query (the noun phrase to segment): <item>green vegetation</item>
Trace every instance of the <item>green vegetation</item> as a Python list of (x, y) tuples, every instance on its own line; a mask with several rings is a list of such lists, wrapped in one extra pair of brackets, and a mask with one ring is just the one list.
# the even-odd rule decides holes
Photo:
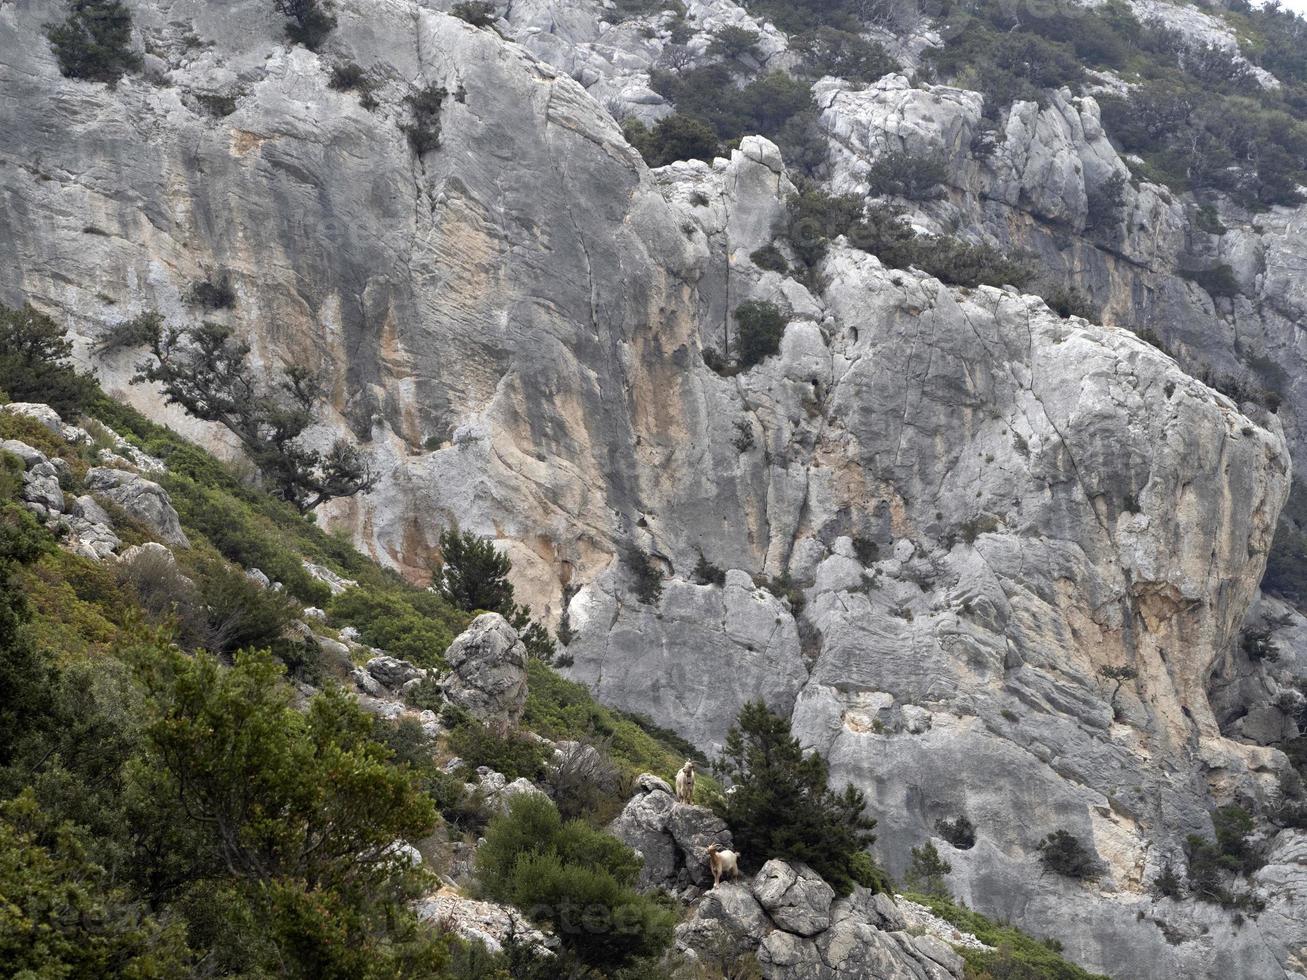
[(745, 862), (755, 869), (774, 856), (808, 864), (841, 894), (847, 894), (856, 884), (883, 889), (885, 881), (865, 850), (874, 843), (875, 820), (867, 816), (865, 796), (850, 784), (839, 794), (828, 788), (829, 767), (825, 759), (817, 753), (805, 753), (799, 741), (791, 736), (788, 720), (770, 711), (762, 702), (752, 702), (742, 707), (736, 723), (728, 733), (722, 755), (714, 768), (731, 781), (732, 792), (717, 803), (715, 809), (728, 824)]
[(867, 175), (869, 195), (892, 195), (914, 200), (923, 200), (936, 196), (939, 187), (947, 180), (948, 172), (942, 153), (915, 153), (904, 150), (891, 150), (878, 156), (871, 166)]
[(442, 533), (440, 539), (441, 559), (433, 571), (436, 587), (441, 597), (450, 605), (467, 613), (482, 612), (499, 612), (517, 631), (530, 655), (547, 662), (554, 658), (556, 644), (544, 626), (532, 621), (528, 607), (516, 604), (514, 588), (508, 578), (512, 565), (508, 557), (497, 550), (493, 542), (455, 527)]
[(940, 819), (936, 821), (935, 828), (940, 837), (947, 841), (954, 847), (960, 850), (967, 850), (975, 846), (976, 840), (975, 827), (971, 820), (964, 815), (951, 819)]
[(273, 0), (274, 8), (289, 20), (285, 31), (291, 41), (302, 45), (312, 51), (319, 51), (336, 24), (336, 19), (326, 8), (322, 0)]
[(983, 285), (1023, 287), (1030, 282), (1033, 272), (1025, 263), (1011, 258), (992, 246), (965, 242), (951, 236), (918, 234), (904, 221), (900, 209), (887, 205), (870, 205), (865, 208), (854, 195), (833, 196), (809, 185), (790, 200), (788, 232), (791, 244), (805, 261), (813, 265), (825, 257), (830, 241), (841, 235), (846, 236), (849, 245), (874, 254), (886, 265), (895, 268), (916, 268), (948, 284), (970, 287)]
[(967, 980), (980, 980), (1006, 978), (1013, 980), (1107, 980), (1104, 976), (1092, 974), (1062, 958), (1054, 949), (1055, 943), (1035, 939), (1009, 925), (995, 923), (976, 912), (943, 896), (909, 894), (907, 897), (929, 907), (933, 913), (948, 921), (962, 931), (972, 933), (985, 944), (996, 948), (991, 952), (962, 948), (956, 950), (965, 959)]
[(419, 927), (407, 903), (426, 880), (390, 853), (392, 841), (425, 835), (436, 821), (433, 806), (371, 736), (373, 721), (342, 694), (324, 691), (302, 711), (290, 707), (294, 692), (269, 654), (241, 652), (227, 669), (208, 654), (187, 655), (170, 644), (170, 630), (151, 625), (108, 569), (55, 549), (52, 537), (12, 500), (12, 483), (0, 503), (0, 705), (0, 878), (11, 914), (0, 923), (0, 949), (7, 964), (21, 964), (32, 976), (181, 976), (209, 969), (222, 974), (396, 977), (440, 970), (447, 940)]
[(550, 924), (568, 949), (593, 968), (611, 970), (631, 966), (640, 960), (657, 956), (670, 944), (676, 914), (654, 899), (638, 894), (633, 887), (642, 863), (638, 855), (624, 844), (578, 820), (564, 822), (552, 802), (541, 797), (523, 796), (513, 799), (508, 815), (492, 820), (477, 854), (477, 874), (486, 896), (526, 909), (535, 921)]
[(1263, 906), (1247, 889), (1239, 889), (1233, 885), (1234, 879), (1251, 875), (1265, 864), (1264, 849), (1252, 839), (1254, 827), (1252, 817), (1238, 805), (1230, 805), (1217, 810), (1212, 816), (1215, 840), (1208, 840), (1192, 834), (1186, 840), (1186, 854), (1188, 862), (1188, 886), (1194, 897), (1226, 907), (1256, 914)]
[(827, 76), (842, 78), (853, 83), (870, 83), (901, 68), (880, 44), (866, 39), (859, 34), (826, 26), (822, 26), (792, 38), (791, 48), (800, 54), (804, 74), (815, 79)]
[(362, 641), (420, 666), (432, 667), (443, 664), (443, 653), (471, 619), (434, 592), (417, 590), (396, 590), (385, 585), (361, 585), (333, 597), (326, 607), (332, 624), (351, 625), (358, 629)]
[(649, 167), (660, 167), (679, 160), (701, 160), (710, 162), (719, 152), (720, 144), (713, 130), (701, 120), (677, 112), (660, 119), (651, 130), (637, 119), (628, 120), (623, 127), (624, 136), (630, 144), (637, 149)]
[(737, 363), (740, 369), (747, 370), (779, 352), (782, 338), (790, 318), (774, 304), (765, 301), (749, 300), (739, 305), (733, 314), (737, 324), (737, 334), (734, 346)]
[(758, 53), (758, 45), (761, 35), (756, 31), (736, 25), (727, 25), (718, 29), (713, 34), (707, 51), (710, 56), (730, 61), (736, 61), (756, 57)]
[[(529, 729), (552, 740), (582, 740), (604, 745), (606, 751), (629, 777), (650, 771), (670, 780), (686, 758), (695, 759), (702, 769), (707, 767), (707, 760), (693, 745), (671, 732), (658, 728), (645, 719), (601, 706), (583, 685), (568, 681), (543, 664), (533, 661), (528, 664), (528, 693), (523, 722)], [(701, 773), (699, 778), (710, 796), (714, 790), (712, 778)]]
[(491, 27), (498, 19), (494, 4), (485, 0), (462, 0), (452, 7), (450, 13), (477, 28)]
[(344, 62), (334, 66), (328, 83), (330, 88), (337, 91), (356, 91), (361, 107), (371, 110), (377, 108), (379, 104), (374, 94), (376, 83), (374, 79), (366, 70), (351, 62)]
[(303, 446), (302, 435), (316, 420), (316, 410), (324, 399), (322, 382), (300, 364), (285, 368), (277, 386), (271, 390), (256, 388), (253, 371), (248, 363), (250, 344), (236, 340), (230, 327), (207, 322), (188, 330), (163, 326), (161, 318), (154, 317), (147, 345), (154, 359), (142, 365), (132, 383), (148, 381), (160, 384), (167, 404), (177, 404), (194, 417), (222, 425), (238, 439), (243, 450), (268, 482), (271, 494), (294, 505), (303, 514), (330, 500), (368, 492), (377, 482), (357, 449), (341, 438), (325, 453)]
[(65, 329), (29, 305), (14, 310), (0, 304), (0, 389), (12, 401), (33, 401), (47, 403), (62, 415), (73, 419), (86, 408), (98, 388), (92, 376), (78, 371), (68, 362), (73, 348)]
[(649, 605), (657, 604), (662, 594), (663, 571), (657, 561), (651, 555), (634, 545), (630, 545), (623, 551), (623, 563), (632, 576), (635, 594), (640, 602)]
[(441, 113), (444, 99), (448, 96), (447, 90), (432, 83), (414, 92), (405, 99), (411, 115), (411, 122), (402, 124), (400, 128), (406, 135), (413, 151), (420, 156), (440, 147)]
[(193, 284), (187, 295), (187, 301), (192, 305), (202, 309), (212, 311), (232, 308), (237, 300), (228, 273), (224, 272), (216, 276), (211, 276)]
[(945, 896), (949, 894), (944, 877), (953, 871), (951, 864), (941, 857), (933, 842), (927, 841), (922, 846), (911, 849), (911, 862), (905, 877), (905, 885), (913, 891), (932, 896)]
[(1080, 880), (1092, 881), (1101, 876), (1102, 868), (1101, 863), (1095, 854), (1075, 835), (1064, 829), (1057, 829), (1043, 838), (1038, 846), (1044, 866), (1049, 870), (1064, 876)]
[(140, 70), (143, 61), (131, 48), (131, 13), (119, 0), (70, 0), (68, 17), (61, 23), (47, 27), (47, 34), (63, 76), (114, 85), (126, 74)]

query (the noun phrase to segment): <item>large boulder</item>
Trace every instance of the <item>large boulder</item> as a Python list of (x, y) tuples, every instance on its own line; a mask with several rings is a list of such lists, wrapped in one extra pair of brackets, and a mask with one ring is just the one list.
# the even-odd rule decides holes
[(189, 547), (189, 542), (181, 526), (180, 520), (167, 492), (158, 484), (130, 471), (106, 467), (93, 467), (86, 473), (85, 486), (90, 493), (111, 501), (124, 509), (128, 514), (142, 522), (166, 544), (176, 547)]
[(482, 722), (516, 724), (521, 718), (527, 694), (527, 652), (517, 633), (500, 614), (486, 613), (477, 617), (446, 651), (445, 657), (451, 670), (441, 681), (446, 698)]
[(388, 655), (380, 654), (368, 660), (365, 666), (367, 672), (384, 687), (393, 690), (399, 690), (409, 681), (418, 680), (426, 676), (426, 671), (405, 660)]
[(621, 813), (608, 827), (609, 832), (643, 855), (644, 862), (638, 882), (639, 887), (646, 890), (658, 888), (678, 891), (690, 886), (706, 886), (712, 882), (705, 849), (714, 842), (726, 848), (731, 845), (732, 837), (725, 823), (708, 808), (676, 802), (669, 785), (657, 776), (645, 773), (637, 781), (638, 791), (628, 802)]
[(827, 929), (831, 922), (830, 910), (835, 896), (834, 889), (812, 869), (801, 863), (791, 864), (779, 859), (771, 859), (762, 868), (752, 883), (753, 894), (778, 927), (800, 936), (812, 936)]

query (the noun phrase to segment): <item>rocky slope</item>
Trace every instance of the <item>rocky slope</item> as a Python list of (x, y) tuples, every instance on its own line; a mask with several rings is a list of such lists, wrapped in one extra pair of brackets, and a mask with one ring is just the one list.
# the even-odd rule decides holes
[[(130, 4), (146, 70), (112, 88), (62, 78), (40, 31), (50, 10), (27, 2), (0, 8), (1, 301), (27, 300), (66, 319), (109, 388), (218, 447), (223, 437), (160, 407), (156, 393), (127, 384), (140, 350), (96, 350), (113, 325), (149, 308), (180, 324), (201, 316), (186, 299), (196, 282), (227, 274), (236, 304), (201, 315), (236, 326), (265, 367), (298, 360), (326, 373), (332, 398), (317, 435), (352, 434), (383, 474), (377, 490), (325, 514), (374, 555), (418, 576), (448, 522), (499, 538), (536, 613), (572, 628), (572, 672), (612, 704), (641, 711), (714, 751), (742, 702), (763, 696), (874, 800), (885, 855), (903, 856), (944, 818), (966, 813), (979, 829), (976, 847), (950, 855), (958, 897), (1062, 941), (1074, 960), (1120, 977), (1197, 975), (1257, 978), (1304, 971), (1302, 833), (1283, 831), (1259, 877), (1268, 911), (1238, 927), (1224, 909), (1152, 897), (1149, 885), (1218, 802), (1276, 803), (1287, 762), (1278, 750), (1221, 734), (1247, 704), (1211, 704), (1208, 678), (1241, 673), (1234, 641), (1258, 586), (1299, 446), (1302, 210), (1281, 208), (1197, 245), (1231, 264), (1248, 296), (1218, 301), (1176, 272), (1196, 243), (1184, 202), (1153, 184), (1130, 186), (1120, 240), (1107, 249), (1082, 235), (1089, 191), (1127, 166), (1103, 136), (1092, 96), (1016, 106), (989, 160), (971, 158), (978, 96), (891, 76), (861, 91), (828, 79), (813, 90), (831, 148), (830, 188), (860, 192), (867, 164), (887, 148), (941, 149), (949, 156), (948, 196), (915, 207), (914, 221), (1022, 245), (1104, 303), (1106, 327), (1060, 317), (1016, 290), (951, 288), (838, 243), (807, 283), (756, 267), (748, 256), (775, 238), (791, 183), (774, 144), (748, 137), (728, 159), (648, 170), (607, 109), (664, 113), (644, 84), (663, 43), (633, 22), (607, 26), (588, 3), (513, 5), (501, 27), (522, 46), (414, 0), (341, 0), (337, 26), (320, 55), (286, 43), (271, 3), (143, 0)], [(708, 369), (702, 351), (724, 346), (738, 303), (771, 299), (794, 311), (779, 356), (731, 378)], [(1248, 374), (1279, 362), (1287, 405), (1277, 416), (1234, 402), (1193, 379), (1202, 367)], [(1036, 844), (1058, 827), (1092, 841), (1108, 872), (1092, 887), (1042, 873)], [(441, 86), (440, 147), (416, 154), (405, 135), (415, 91)], [(363, 65), (377, 79), (375, 110), (328, 84), (333, 65)], [(625, 552), (648, 553), (664, 579), (657, 603), (638, 601)], [(710, 26), (744, 22), (745, 12), (720, 0), (689, 8), (700, 52)], [(784, 65), (785, 37), (762, 24), (766, 63)], [(1112, 323), (1155, 330), (1181, 363)], [(693, 580), (700, 557), (726, 572), (722, 586)], [(1124, 666), (1139, 674), (1116, 693), (1101, 671)]]

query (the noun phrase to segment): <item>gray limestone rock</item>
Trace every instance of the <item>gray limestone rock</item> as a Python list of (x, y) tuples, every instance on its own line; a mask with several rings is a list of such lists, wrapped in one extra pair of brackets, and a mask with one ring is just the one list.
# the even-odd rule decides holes
[(779, 859), (770, 859), (761, 869), (752, 882), (753, 894), (778, 928), (805, 938), (826, 930), (831, 924), (830, 910), (835, 894), (834, 889), (806, 865), (788, 863)]
[(92, 467), (86, 474), (85, 483), (89, 492), (109, 500), (122, 507), (126, 512), (139, 520), (160, 536), (164, 543), (177, 547), (189, 547), (189, 542), (182, 528), (177, 514), (166, 491), (156, 483), (132, 472), (104, 467)]
[(527, 693), (527, 654), (514, 629), (498, 613), (487, 613), (477, 617), (444, 653), (451, 670), (441, 680), (445, 695), (451, 704), (464, 709), (480, 721), (516, 723), (521, 717)]

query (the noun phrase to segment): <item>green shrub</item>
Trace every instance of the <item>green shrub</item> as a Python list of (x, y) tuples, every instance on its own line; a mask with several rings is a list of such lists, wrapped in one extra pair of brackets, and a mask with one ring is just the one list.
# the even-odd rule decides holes
[(216, 276), (212, 276), (193, 284), (187, 295), (187, 300), (191, 305), (210, 311), (233, 308), (237, 299), (228, 273), (224, 272)]
[(850, 234), (862, 218), (863, 202), (857, 195), (831, 196), (814, 184), (804, 184), (788, 203), (787, 237), (801, 260), (811, 268), (825, 257), (830, 241), (842, 235)]
[(924, 200), (938, 195), (938, 188), (948, 179), (948, 170), (942, 153), (915, 153), (904, 150), (891, 150), (878, 155), (867, 172), (868, 190), (869, 195), (892, 195), (914, 200)]
[(714, 767), (731, 781), (732, 792), (714, 807), (730, 827), (745, 862), (754, 869), (774, 857), (806, 862), (841, 894), (847, 894), (859, 880), (868, 876), (866, 860), (856, 857), (873, 844), (875, 820), (865, 816), (866, 802), (863, 794), (851, 785), (838, 794), (828, 788), (828, 763), (817, 753), (805, 753), (798, 740), (791, 736), (788, 721), (757, 701), (745, 705), (726, 737), (723, 754)]
[(940, 819), (936, 821), (935, 828), (937, 833), (954, 847), (960, 850), (967, 850), (975, 846), (976, 841), (975, 828), (969, 817), (962, 815), (953, 819)]
[(900, 70), (899, 64), (881, 45), (858, 34), (826, 26), (822, 26), (793, 38), (790, 47), (801, 56), (804, 73), (813, 78), (832, 76), (856, 83), (872, 82), (886, 75)]
[(650, 131), (641, 121), (634, 119), (628, 120), (623, 127), (624, 136), (630, 144), (638, 150), (649, 167), (659, 167), (681, 160), (700, 160), (711, 162), (718, 153), (720, 144), (712, 129), (702, 121), (677, 112), (661, 118)]
[(322, 0), (273, 0), (275, 9), (289, 19), (286, 29), (287, 36), (293, 41), (312, 51), (318, 51), (336, 26), (337, 20), (326, 8)]
[(510, 782), (521, 777), (537, 782), (544, 777), (546, 764), (551, 755), (551, 750), (526, 734), (512, 729), (500, 729), (484, 725), (473, 719), (467, 719), (455, 725), (448, 736), (449, 749), (464, 761), (464, 775), (473, 778), (477, 767), (485, 766), (503, 774)]
[(0, 388), (14, 402), (42, 402), (49, 405), (72, 423), (90, 403), (99, 389), (92, 375), (77, 371), (70, 361), (73, 347), (65, 328), (58, 325), (48, 316), (27, 305), (13, 310), (0, 304)]
[(1254, 823), (1251, 817), (1242, 807), (1230, 805), (1219, 809), (1211, 816), (1216, 837), (1210, 841), (1196, 835), (1188, 836), (1185, 847), (1188, 864), (1188, 884), (1193, 897), (1227, 907), (1255, 913), (1261, 910), (1262, 904), (1249, 890), (1232, 887), (1234, 879), (1251, 875), (1265, 864), (1264, 848), (1253, 840)]
[(677, 112), (697, 119), (708, 125), (720, 140), (728, 142), (753, 133), (776, 138), (790, 119), (813, 104), (809, 85), (782, 72), (773, 72), (754, 79), (742, 87), (737, 86), (729, 68), (720, 63), (680, 72), (654, 71), (650, 83), (652, 88), (675, 105)]
[(765, 301), (749, 300), (739, 305), (733, 314), (737, 324), (737, 335), (735, 343), (736, 361), (741, 368), (746, 370), (779, 352), (782, 339), (789, 317), (774, 304)]
[(942, 858), (933, 842), (927, 841), (921, 847), (911, 848), (911, 862), (905, 877), (905, 883), (912, 891), (932, 896), (948, 896), (948, 889), (944, 879), (952, 870), (951, 864)]
[(1226, 264), (1220, 264), (1209, 269), (1191, 270), (1181, 270), (1180, 275), (1198, 285), (1214, 298), (1231, 298), (1241, 295), (1241, 288), (1232, 268)]
[(1078, 837), (1064, 829), (1058, 829), (1042, 839), (1038, 846), (1045, 867), (1058, 874), (1080, 880), (1093, 881), (1101, 875), (1102, 869), (1099, 859), (1088, 849)]
[(1049, 942), (1038, 940), (1009, 925), (996, 923), (944, 896), (908, 895), (930, 908), (933, 913), (951, 923), (961, 931), (971, 933), (992, 949), (988, 950), (960, 947), (956, 950), (965, 959), (967, 976), (980, 980), (985, 977), (1006, 978), (1013, 980), (1108, 980), (1104, 976), (1092, 974), (1062, 958), (1052, 947)]
[(785, 257), (775, 245), (770, 243), (752, 252), (750, 258), (755, 265), (762, 269), (779, 273), (783, 275), (789, 272), (789, 264)]
[(483, 890), (491, 898), (518, 906), (539, 922), (550, 924), (565, 946), (590, 966), (602, 970), (620, 969), (642, 958), (659, 955), (670, 944), (676, 914), (655, 900), (637, 893), (633, 886), (642, 863), (637, 854), (621, 842), (576, 820), (564, 823), (553, 803), (540, 797), (522, 796), (513, 799), (508, 814), (492, 821), (477, 852), (477, 876)]
[(696, 583), (704, 585), (714, 585), (720, 587), (724, 586), (726, 577), (725, 571), (718, 566), (708, 561), (701, 552), (691, 576)]
[(424, 87), (409, 95), (405, 100), (411, 115), (411, 121), (401, 125), (401, 129), (406, 135), (413, 151), (420, 156), (440, 147), (441, 121), (441, 113), (444, 100), (449, 93), (442, 87), (432, 84)]
[(729, 60), (739, 60), (758, 56), (758, 45), (761, 35), (756, 31), (736, 25), (727, 25), (714, 31), (708, 49), (709, 56)]
[(654, 558), (634, 545), (630, 545), (623, 551), (623, 562), (634, 579), (634, 592), (640, 602), (649, 605), (657, 604), (662, 594), (663, 571)]
[(477, 28), (484, 28), (493, 25), (498, 19), (494, 4), (485, 0), (462, 0), (451, 7), (451, 14)]
[(68, 17), (61, 24), (48, 26), (47, 33), (62, 74), (67, 77), (114, 85), (127, 73), (141, 70), (141, 57), (131, 50), (131, 13), (119, 0), (70, 0)]
[(1125, 193), (1126, 179), (1124, 174), (1116, 173), (1105, 181), (1087, 192), (1087, 214), (1085, 230), (1088, 234), (1111, 235), (1118, 230), (1122, 220), (1125, 203)]
[(417, 591), (405, 592), (386, 590), (361, 585), (332, 597), (326, 607), (331, 623), (340, 626), (351, 625), (358, 629), (363, 642), (418, 665), (428, 667), (442, 665), (445, 652), (470, 619), (435, 593)]

